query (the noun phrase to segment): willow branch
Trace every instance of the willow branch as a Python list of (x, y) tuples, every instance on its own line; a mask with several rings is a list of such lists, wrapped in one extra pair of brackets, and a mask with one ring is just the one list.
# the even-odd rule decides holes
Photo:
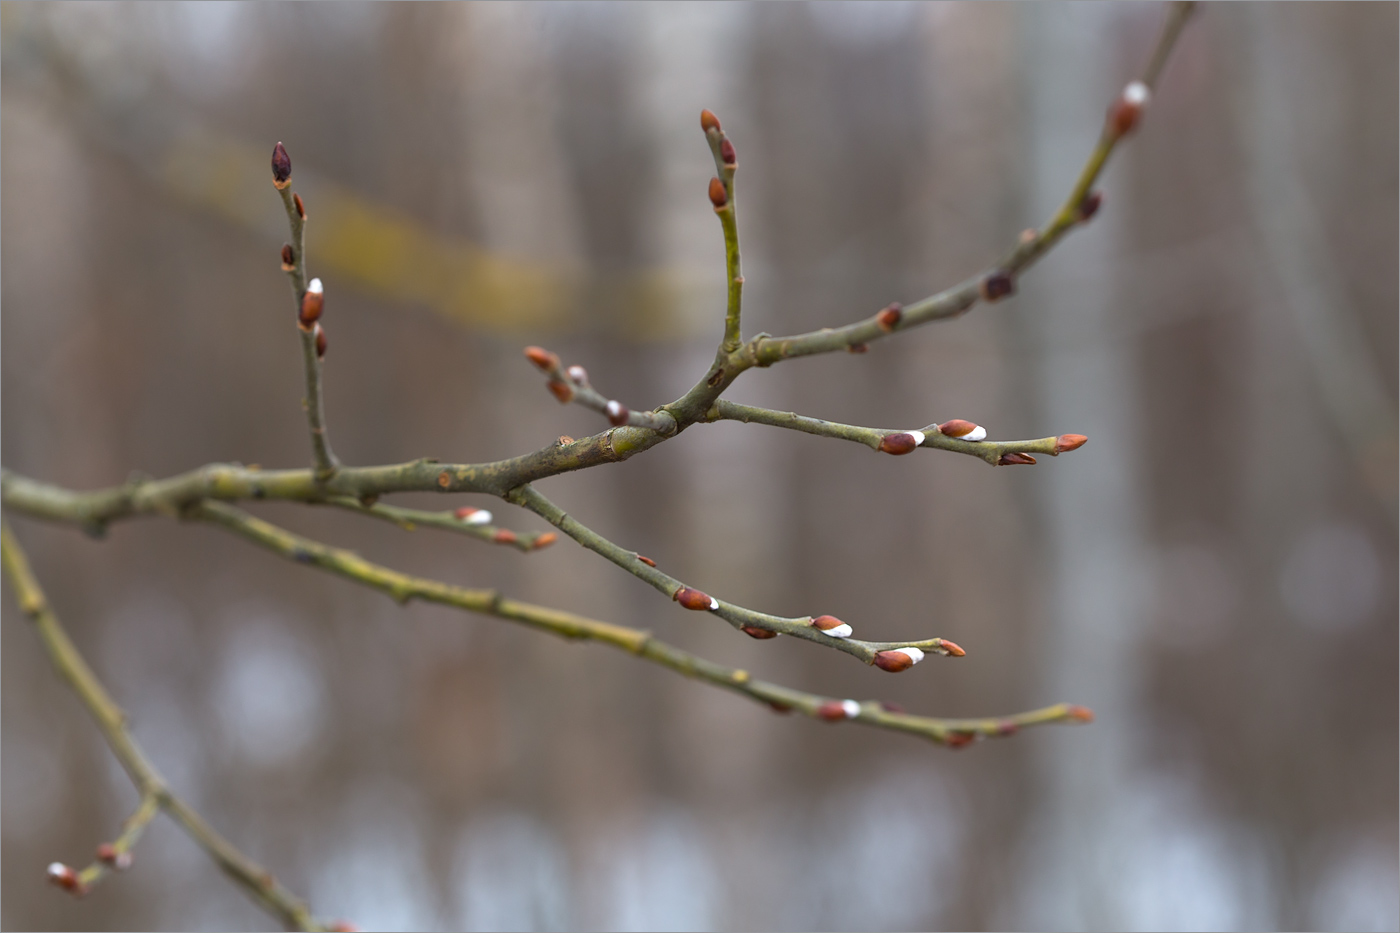
[(1083, 707), (1061, 704), (1011, 716), (970, 719), (947, 719), (910, 715), (873, 700), (857, 701), (822, 696), (753, 679), (747, 671), (716, 664), (653, 638), (649, 632), (587, 618), (577, 614), (509, 599), (490, 589), (468, 589), (425, 578), (414, 577), (364, 560), (359, 555), (296, 535), (226, 504), (209, 501), (190, 510), (185, 517), (209, 521), (295, 562), (314, 566), (386, 594), (403, 605), (415, 599), (500, 618), (567, 639), (593, 641), (616, 648), (712, 685), (722, 687), (784, 711), (793, 710), (825, 721), (851, 720), (876, 727), (923, 736), (943, 744), (960, 745), (974, 738), (1013, 734), (1019, 727), (1056, 722), (1088, 722), (1093, 714)]
[(538, 551), (554, 543), (558, 535), (552, 532), (520, 533), (492, 524), (493, 514), (485, 509), (461, 508), (454, 511), (432, 511), (398, 507), (380, 503), (367, 504), (357, 499), (346, 497), (332, 497), (325, 500), (326, 504), (389, 522), (406, 531), (414, 531), (419, 527), (429, 527), (512, 547), (525, 552)]
[(904, 431), (853, 426), (786, 412), (775, 411), (720, 399), (711, 407), (708, 421), (728, 420), (772, 426), (859, 443), (878, 451), (897, 454), (907, 453), (919, 447), (945, 450), (976, 457), (992, 465), (1035, 464), (1032, 454), (1055, 456), (1081, 446), (1086, 439), (1081, 435), (1063, 435), (1031, 440), (1010, 441), (970, 440), (940, 432), (941, 428), (955, 424), (970, 426), (971, 422), (949, 422), (942, 426), (935, 423), (916, 430)]
[(852, 627), (830, 616), (787, 618), (756, 611), (711, 597), (662, 571), (651, 561), (606, 539), (570, 516), (531, 486), (521, 486), (507, 495), (508, 500), (539, 515), (586, 548), (602, 556), (687, 608), (711, 613), (753, 637), (764, 638), (776, 634), (786, 634), (847, 653), (869, 664), (882, 663), (881, 653), (917, 648), (919, 654), (897, 669), (904, 670), (927, 652), (961, 657), (964, 651), (952, 641), (940, 638), (893, 642), (873, 642), (850, 637)]
[[(141, 795), (144, 805), (128, 821), (123, 836), (127, 841), (121, 852), (126, 854), (149, 818), (144, 808), (151, 799), (184, 829), (247, 894), (289, 927), (304, 930), (321, 929), (301, 900), (276, 881), (266, 870), (235, 848), (169, 789), (127, 728), (125, 716), (67, 635), (32, 572), (26, 556), (5, 522), (0, 524), (0, 558), (21, 610), (31, 619), (55, 669), (78, 696), (98, 726), (107, 743)], [(50, 867), (50, 878), (78, 895), (87, 888), (80, 875), (57, 863)], [(112, 863), (127, 861), (117, 857), (114, 843)]]
[(301, 197), (291, 191), (291, 162), (280, 141), (274, 149), (272, 160), (274, 184), (282, 198), (288, 219), (292, 243), (283, 247), (282, 268), (288, 275), (293, 291), (298, 318), (298, 327), (303, 351), (306, 388), (305, 407), (318, 477), (327, 477), (335, 472), (340, 464), (330, 446), (325, 425), (321, 370), (326, 343), (325, 332), (318, 319), (321, 313), (323, 297), (319, 278), (308, 283), (304, 247), (305, 209)]
[(712, 152), (717, 174), (710, 184), (709, 196), (721, 224), (725, 247), (726, 267), (727, 303), (724, 333), (718, 352), (718, 362), (738, 349), (742, 342), (742, 326), (741, 319), (743, 278), (741, 268), (734, 181), (737, 169), (737, 157), (735, 148), (724, 132), (718, 119), (710, 110), (702, 110), (701, 125)]

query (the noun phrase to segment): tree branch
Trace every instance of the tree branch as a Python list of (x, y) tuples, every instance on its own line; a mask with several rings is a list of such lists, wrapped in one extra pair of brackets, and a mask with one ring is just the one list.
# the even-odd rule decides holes
[[(129, 851), (157, 806), (173, 818), (214, 861), (257, 902), (289, 927), (301, 930), (322, 930), (303, 902), (215, 831), (200, 815), (172, 793), (126, 727), (126, 717), (69, 638), (49, 604), (28, 563), (27, 557), (5, 522), (0, 522), (0, 557), (20, 608), (30, 618), (58, 674), (69, 684), (92, 716), (112, 751), (142, 796), (142, 804), (126, 823), (121, 839), (109, 846), (99, 847), (99, 859), (116, 867), (129, 862)], [(105, 866), (86, 868), (81, 875), (61, 863), (54, 863), (48, 872), (52, 881), (80, 896), (105, 872)]]

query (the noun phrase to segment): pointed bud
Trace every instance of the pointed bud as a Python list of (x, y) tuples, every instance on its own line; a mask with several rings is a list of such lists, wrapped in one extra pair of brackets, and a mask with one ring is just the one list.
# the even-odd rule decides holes
[(708, 194), (713, 206), (717, 210), (723, 209), (728, 204), (728, 196), (724, 184), (717, 178), (712, 178), (709, 184)]
[(1094, 713), (1089, 708), (1078, 705), (1070, 705), (1067, 710), (1066, 715), (1069, 720), (1082, 723), (1089, 723), (1094, 721), (1095, 717)]
[(737, 163), (737, 153), (732, 143), (727, 137), (721, 140), (719, 149), (722, 162), (728, 166), (735, 166)]
[(655, 561), (648, 557), (639, 554), (635, 556), (639, 561), (649, 566), (654, 568), (657, 566)]
[(1102, 203), (1102, 193), (1099, 191), (1094, 191), (1085, 196), (1078, 209), (1078, 222), (1083, 223), (1089, 221), (1098, 211)]
[(1130, 132), (1136, 127), (1151, 96), (1150, 90), (1142, 81), (1134, 81), (1127, 85), (1119, 96), (1109, 108), (1107, 119), (1108, 130), (1114, 137), (1120, 137)]
[(847, 345), (847, 352), (854, 354), (862, 354), (868, 352), (869, 347), (865, 342)]
[(551, 373), (559, 369), (560, 361), (557, 355), (538, 346), (526, 346), (524, 353), (531, 363), (544, 372)]
[(878, 449), (882, 452), (894, 455), (903, 455), (911, 452), (920, 446), (927, 437), (921, 430), (888, 434), (881, 439)]
[(561, 404), (566, 404), (573, 400), (574, 394), (573, 388), (563, 381), (557, 380), (550, 380), (547, 384), (547, 388)]
[(965, 731), (953, 731), (948, 733), (945, 740), (949, 748), (961, 748), (971, 744), (979, 737), (975, 732)]
[(845, 700), (831, 700), (820, 705), (817, 710), (817, 717), (832, 722), (856, 718), (860, 712), (860, 704), (853, 700), (847, 699)]
[(1015, 289), (1015, 283), (1011, 275), (1002, 270), (997, 270), (983, 279), (980, 288), (982, 298), (989, 302), (994, 302), (1014, 293)]
[(949, 640), (941, 638), (937, 640), (939, 644), (936, 650), (941, 654), (945, 656), (958, 657), (962, 657), (967, 654), (959, 645)]
[(1018, 452), (1010, 452), (1001, 456), (996, 463), (999, 465), (1034, 465), (1037, 461), (1030, 455)]
[(761, 640), (775, 638), (780, 633), (750, 625), (744, 625), (739, 629), (743, 632), (753, 638)]
[(517, 542), (518, 538), (515, 532), (504, 528), (500, 528), (495, 531), (492, 536), (492, 541), (499, 544), (513, 544)]
[(305, 221), (307, 216), (303, 201), (299, 194), (294, 193), (293, 198), (295, 208), (298, 214), (299, 219)]
[(455, 511), (455, 517), (466, 524), (471, 525), (485, 525), (490, 524), (493, 518), (492, 513), (488, 510), (469, 507), (461, 507)]
[(850, 625), (833, 616), (827, 615), (823, 615), (813, 618), (811, 625), (818, 630), (831, 637), (840, 638), (847, 638), (854, 632)]
[(280, 141), (275, 144), (271, 159), (271, 167), (275, 185), (279, 190), (287, 187), (291, 174), (291, 164), (290, 157)]
[(610, 423), (614, 426), (620, 426), (625, 425), (628, 421), (630, 413), (629, 409), (621, 403), (615, 400), (609, 400), (605, 407), (605, 413)]
[(291, 272), (295, 270), (295, 254), (293, 248), (290, 244), (284, 244), (281, 250), (281, 257), (282, 271), (287, 272)]
[(299, 321), (304, 328), (309, 329), (318, 320), (322, 313), (324, 301), (324, 292), (322, 283), (319, 278), (313, 278), (303, 294), (299, 316)]
[(586, 370), (581, 365), (573, 365), (568, 368), (567, 373), (568, 377), (577, 385), (585, 387), (588, 383), (588, 376)]
[(1056, 438), (1056, 454), (1075, 450), (1084, 445), (1087, 441), (1087, 437), (1083, 435), (1073, 434), (1065, 434)]
[(327, 339), (326, 332), (319, 322), (314, 325), (315, 348), (316, 354), (318, 359), (323, 359), (325, 355), (327, 347)]
[(878, 313), (876, 317), (877, 326), (884, 332), (892, 332), (898, 325), (902, 317), (902, 305), (896, 302), (889, 305)]
[(873, 661), (875, 665), (888, 672), (895, 673), (906, 670), (923, 660), (925, 652), (915, 647), (905, 647), (897, 649), (882, 651), (876, 654)]
[(939, 430), (942, 435), (968, 441), (980, 441), (986, 438), (987, 434), (985, 428), (972, 422), (961, 419), (954, 419), (940, 425)]
[(112, 843), (104, 843), (98, 846), (96, 854), (98, 860), (104, 863), (114, 870), (119, 871), (126, 871), (131, 865), (133, 860), (129, 851), (118, 851)]
[(721, 130), (721, 125), (716, 115), (711, 111), (703, 108), (700, 117), (701, 130), (707, 133), (713, 131), (717, 132)]
[(698, 611), (705, 611), (718, 609), (718, 601), (699, 590), (683, 586), (674, 593), (672, 598), (685, 608)]
[(71, 867), (59, 862), (53, 862), (47, 867), (46, 874), (49, 881), (57, 886), (80, 896), (87, 892), (78, 875)]
[(531, 545), (531, 550), (541, 550), (550, 546), (558, 540), (558, 535), (554, 532), (546, 532), (535, 537)]

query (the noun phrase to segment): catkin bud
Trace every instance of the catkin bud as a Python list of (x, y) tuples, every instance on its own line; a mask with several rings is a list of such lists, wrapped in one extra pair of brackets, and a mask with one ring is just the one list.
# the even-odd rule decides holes
[(1115, 137), (1120, 137), (1130, 132), (1136, 127), (1151, 96), (1151, 90), (1141, 81), (1133, 81), (1125, 87), (1119, 96), (1109, 108), (1107, 119), (1108, 129)]
[(728, 138), (723, 138), (720, 143), (719, 150), (722, 162), (726, 165), (733, 166), (737, 164), (737, 154), (735, 148), (732, 143)]
[(85, 893), (85, 888), (78, 875), (71, 867), (59, 862), (53, 862), (47, 867), (46, 874), (49, 881), (57, 886), (80, 896)]
[(876, 317), (877, 326), (884, 332), (892, 332), (898, 325), (902, 317), (902, 305), (896, 302), (889, 305), (878, 313)]
[(295, 254), (293, 248), (290, 244), (284, 244), (281, 250), (281, 263), (282, 271), (287, 272), (291, 272), (295, 270)]
[(103, 843), (97, 847), (96, 855), (97, 859), (117, 871), (126, 871), (131, 865), (133, 860), (129, 851), (118, 851), (112, 843)]
[(997, 461), (998, 465), (1034, 465), (1036, 462), (1035, 458), (1027, 454), (1018, 452), (1009, 452), (1001, 456)]
[(1084, 445), (1087, 441), (1087, 437), (1083, 435), (1073, 434), (1065, 434), (1056, 438), (1056, 454), (1075, 450)]
[(298, 214), (299, 219), (305, 221), (307, 216), (303, 201), (300, 194), (294, 193), (293, 198), (295, 208)]
[(780, 633), (750, 625), (744, 625), (739, 629), (751, 637), (756, 639), (763, 640), (774, 638)]
[(454, 513), (457, 519), (469, 525), (485, 525), (490, 524), (493, 518), (492, 513), (488, 510), (471, 507), (460, 507)]
[(1082, 223), (1089, 221), (1098, 211), (1102, 203), (1103, 197), (1101, 191), (1094, 191), (1085, 196), (1078, 209), (1078, 221)]
[(986, 438), (987, 433), (985, 428), (972, 422), (961, 419), (953, 419), (939, 426), (940, 433), (946, 436), (968, 441), (980, 441)]
[(703, 108), (700, 117), (701, 130), (707, 133), (711, 131), (719, 132), (721, 129), (721, 125), (716, 115), (711, 111)]
[(585, 387), (588, 383), (588, 376), (586, 370), (581, 365), (573, 365), (568, 368), (567, 373), (568, 377), (577, 385)]
[(903, 455), (911, 452), (920, 446), (927, 437), (923, 431), (910, 431), (887, 434), (881, 439), (878, 450), (893, 455)]
[(314, 326), (315, 351), (318, 359), (323, 359), (325, 355), (327, 347), (327, 338), (325, 330), (318, 321)]
[(630, 414), (629, 409), (621, 403), (615, 400), (609, 400), (605, 407), (605, 413), (608, 420), (613, 426), (621, 426), (627, 424)]
[(324, 302), (324, 290), (320, 278), (313, 278), (302, 297), (299, 319), (300, 325), (309, 330), (322, 314)]
[(685, 608), (698, 611), (715, 610), (719, 605), (717, 600), (698, 590), (683, 586), (673, 595), (673, 599)]
[(531, 363), (544, 372), (549, 373), (556, 371), (560, 365), (560, 361), (558, 355), (537, 346), (526, 346), (524, 353)]
[(275, 144), (271, 159), (271, 167), (275, 185), (279, 190), (286, 188), (290, 182), (291, 170), (291, 160), (283, 145), (280, 141)]
[(728, 204), (728, 196), (724, 184), (717, 178), (712, 178), (709, 184), (708, 194), (713, 206), (717, 210), (723, 209)]
[(1014, 293), (1015, 289), (1015, 282), (1011, 275), (1003, 270), (997, 270), (984, 278), (980, 286), (981, 297), (988, 302), (994, 302)]
[(811, 625), (818, 630), (831, 637), (840, 638), (849, 637), (853, 631), (852, 627), (838, 618), (830, 615), (822, 615), (812, 619)]
[(845, 700), (831, 700), (820, 705), (817, 710), (817, 717), (826, 721), (833, 722), (856, 718), (860, 712), (860, 704), (853, 700), (847, 699)]
[(874, 664), (887, 672), (896, 673), (906, 670), (923, 660), (925, 652), (915, 647), (905, 647), (878, 652), (873, 659)]

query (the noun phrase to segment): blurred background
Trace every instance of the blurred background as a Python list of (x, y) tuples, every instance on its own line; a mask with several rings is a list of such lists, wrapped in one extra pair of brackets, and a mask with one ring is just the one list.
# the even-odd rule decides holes
[[(1093, 727), (1051, 727), (955, 752), (894, 734), (790, 718), (609, 651), (379, 595), (271, 556), (212, 528), (149, 519), (115, 525), (104, 542), (16, 516), (12, 522), (55, 606), (174, 788), (326, 917), (384, 929), (1397, 929), (1397, 6), (1228, 4), (1197, 11), (1140, 129), (1109, 167), (1101, 214), (1026, 275), (1015, 298), (871, 347), (748, 373), (728, 394), (737, 400), (877, 427), (971, 418), (1001, 438), (1087, 433), (1084, 450), (1022, 470), (929, 451), (907, 458), (754, 425), (699, 426), (643, 457), (539, 485), (574, 516), (709, 593), (783, 615), (833, 612), (876, 639), (946, 635), (969, 652), (895, 679), (800, 642), (755, 642), (685, 612), (568, 540), (535, 555), (288, 504), (256, 505), (256, 514), (400, 569), (623, 622), (759, 676), (828, 695), (885, 698), (930, 715), (994, 715), (1069, 700), (1097, 710)], [(308, 266), (327, 283), (326, 403), (334, 448), (350, 463), (496, 460), (605, 426), (592, 412), (557, 405), (519, 351), (536, 342), (587, 368), (600, 391), (643, 409), (676, 398), (705, 370), (722, 327), (723, 248), (704, 190), (713, 168), (696, 116), (715, 109), (738, 150), (748, 333), (810, 331), (920, 298), (985, 267), (1061, 202), (1095, 140), (1106, 105), (1146, 59), (1165, 9), (1154, 5), (69, 4), (2, 4), (3, 464), (44, 480), (87, 489), (229, 459), (275, 467), (309, 464), (293, 303), (277, 258), (286, 218), (268, 177), (271, 145), (285, 142), (308, 210)], [(128, 872), (77, 902), (43, 882), (50, 860), (84, 865), (137, 799), (73, 695), (59, 683), (7, 590), (3, 603), (3, 926), (8, 929), (235, 929), (273, 926), (169, 821), (157, 820)], [(501, 524), (537, 531), (544, 523), (501, 505)]]

